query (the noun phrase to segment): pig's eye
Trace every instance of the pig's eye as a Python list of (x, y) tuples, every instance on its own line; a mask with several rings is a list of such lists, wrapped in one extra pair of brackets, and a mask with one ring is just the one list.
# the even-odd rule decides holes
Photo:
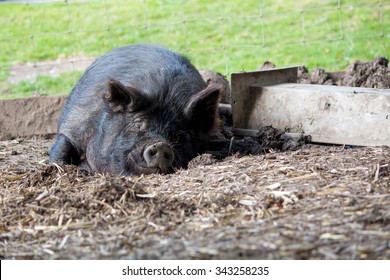
[(140, 121), (137, 120), (133, 122), (127, 127), (131, 130), (134, 131), (142, 131), (146, 129), (146, 123), (144, 121)]

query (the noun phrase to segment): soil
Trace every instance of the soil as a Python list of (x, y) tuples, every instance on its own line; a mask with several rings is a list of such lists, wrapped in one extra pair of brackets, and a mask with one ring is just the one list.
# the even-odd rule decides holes
[[(0, 99), (2, 94), (7, 94), (9, 91), (9, 85), (13, 84), (17, 84), (23, 81), (31, 82), (35, 82), (38, 76), (47, 76), (56, 77), (63, 73), (67, 72), (78, 71), (83, 71), (96, 59), (80, 55), (79, 55), (72, 57), (61, 57), (55, 60), (34, 62), (20, 63), (16, 63), (10, 67), (10, 74), (6, 81), (5, 80), (4, 86), (0, 91)], [(41, 94), (35, 91), (31, 93), (31, 96), (38, 96)]]
[(211, 84), (220, 84), (221, 86), (221, 98), (220, 103), (230, 104), (231, 95), (230, 88), (230, 84), (228, 80), (222, 74), (209, 70), (198, 70), (201, 75), (203, 79), (208, 85)]
[(307, 68), (303, 67), (300, 68), (298, 74), (298, 83), (304, 83), (319, 84), (343, 86), (376, 88), (383, 89), (390, 88), (390, 68), (388, 68), (388, 59), (380, 57), (371, 61), (363, 62), (358, 61), (349, 66), (345, 71), (333, 73), (329, 73), (320, 68), (314, 68), (312, 73), (308, 73)]
[(56, 77), (60, 74), (65, 72), (76, 71), (83, 71), (93, 62), (94, 58), (82, 56), (70, 57), (72, 58), (67, 57), (59, 58), (54, 61), (30, 62), (22, 64), (16, 64), (12, 66), (10, 71), (10, 75), (7, 81), (12, 84), (16, 84), (22, 81), (34, 81), (37, 75), (50, 76)]
[(307, 145), (295, 151), (272, 152), (249, 156), (231, 156), (219, 161), (207, 154), (195, 158), (186, 170), (178, 170), (175, 174), (132, 177), (113, 177), (96, 174), (89, 174), (73, 166), (57, 166), (48, 164), (48, 151), (52, 140), (15, 140), (0, 142), (1, 148), (0, 173), (1, 195), (0, 255), (1, 259), (390, 259), (390, 219), (390, 147), (345, 148), (329, 146)]
[[(383, 57), (379, 57), (366, 62), (357, 61), (350, 65), (346, 70), (337, 72), (328, 72), (324, 69), (316, 67), (312, 69), (311, 74), (305, 66), (298, 68), (298, 83), (311, 84), (336, 85), (339, 86), (362, 87), (385, 89), (390, 88), (390, 69), (388, 66), (389, 60)], [(266, 70), (276, 68), (276, 65), (266, 60), (259, 68), (259, 70)]]
[(42, 138), (53, 136), (57, 131), (57, 123), (61, 112), (66, 100), (66, 95), (52, 95), (50, 96), (40, 96), (28, 98), (10, 99), (0, 99), (0, 140), (5, 140), (26, 137), (44, 137)]
[[(53, 141), (49, 139), (15, 139), (0, 142), (0, 258), (5, 259), (390, 259), (390, 147), (363, 147), (312, 145), (304, 137), (290, 138), (284, 132), (268, 127), (263, 128), (256, 137), (233, 137), (229, 117), (224, 116), (224, 126), (212, 143), (210, 151), (193, 159), (188, 167), (167, 175), (154, 174), (142, 176), (120, 177), (89, 173), (74, 166), (61, 166), (48, 164), (48, 152)], [(378, 72), (387, 77), (389, 69), (384, 64), (371, 62), (377, 69), (363, 82), (358, 82), (364, 75), (361, 62), (337, 80), (352, 83), (355, 76), (355, 84), (366, 85), (370, 79), (373, 86), (387, 83), (385, 78), (380, 80)]]

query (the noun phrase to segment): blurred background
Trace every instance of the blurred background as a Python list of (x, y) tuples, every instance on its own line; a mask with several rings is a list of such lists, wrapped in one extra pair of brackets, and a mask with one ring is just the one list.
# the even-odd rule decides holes
[(207, 69), (219, 72), (229, 77), (232, 72), (256, 70), (266, 59), (280, 67), (304, 65), (310, 69), (320, 66), (328, 71), (342, 70), (356, 60), (369, 60), (381, 56), (389, 58), (390, 46), (390, 1), (366, 0), (244, 0), (130, 0), (6, 1), (0, 0), (0, 98), (11, 98), (47, 94), (61, 94), (68, 93), (86, 68), (95, 58), (118, 46), (137, 43), (153, 43), (163, 45), (188, 57), (198, 69)]

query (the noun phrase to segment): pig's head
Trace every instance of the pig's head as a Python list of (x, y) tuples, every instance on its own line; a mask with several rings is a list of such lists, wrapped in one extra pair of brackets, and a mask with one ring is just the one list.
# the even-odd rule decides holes
[(220, 92), (220, 85), (211, 85), (193, 95), (187, 93), (175, 94), (147, 94), (133, 86), (126, 86), (116, 80), (111, 79), (108, 83), (108, 91), (102, 95), (106, 106), (99, 122), (103, 126), (97, 128), (93, 151), (87, 151), (88, 161), (92, 168), (99, 172), (123, 175), (157, 173), (168, 173), (178, 168), (185, 167), (192, 158), (206, 149), (210, 135), (219, 127), (218, 107)]

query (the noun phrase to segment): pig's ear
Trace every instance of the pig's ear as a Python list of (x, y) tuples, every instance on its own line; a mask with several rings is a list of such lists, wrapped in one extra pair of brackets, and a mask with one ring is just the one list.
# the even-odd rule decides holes
[(132, 112), (140, 110), (150, 104), (150, 102), (146, 95), (136, 88), (131, 86), (125, 86), (120, 82), (114, 79), (110, 79), (108, 82), (108, 92), (104, 95), (104, 99), (107, 101), (114, 112), (126, 112), (124, 111)]
[(220, 96), (221, 86), (216, 84), (210, 84), (207, 88), (192, 96), (189, 102), (186, 107), (184, 112), (186, 116), (190, 121), (193, 126), (198, 130), (207, 133), (212, 131), (218, 128), (220, 123), (218, 112), (218, 107)]

